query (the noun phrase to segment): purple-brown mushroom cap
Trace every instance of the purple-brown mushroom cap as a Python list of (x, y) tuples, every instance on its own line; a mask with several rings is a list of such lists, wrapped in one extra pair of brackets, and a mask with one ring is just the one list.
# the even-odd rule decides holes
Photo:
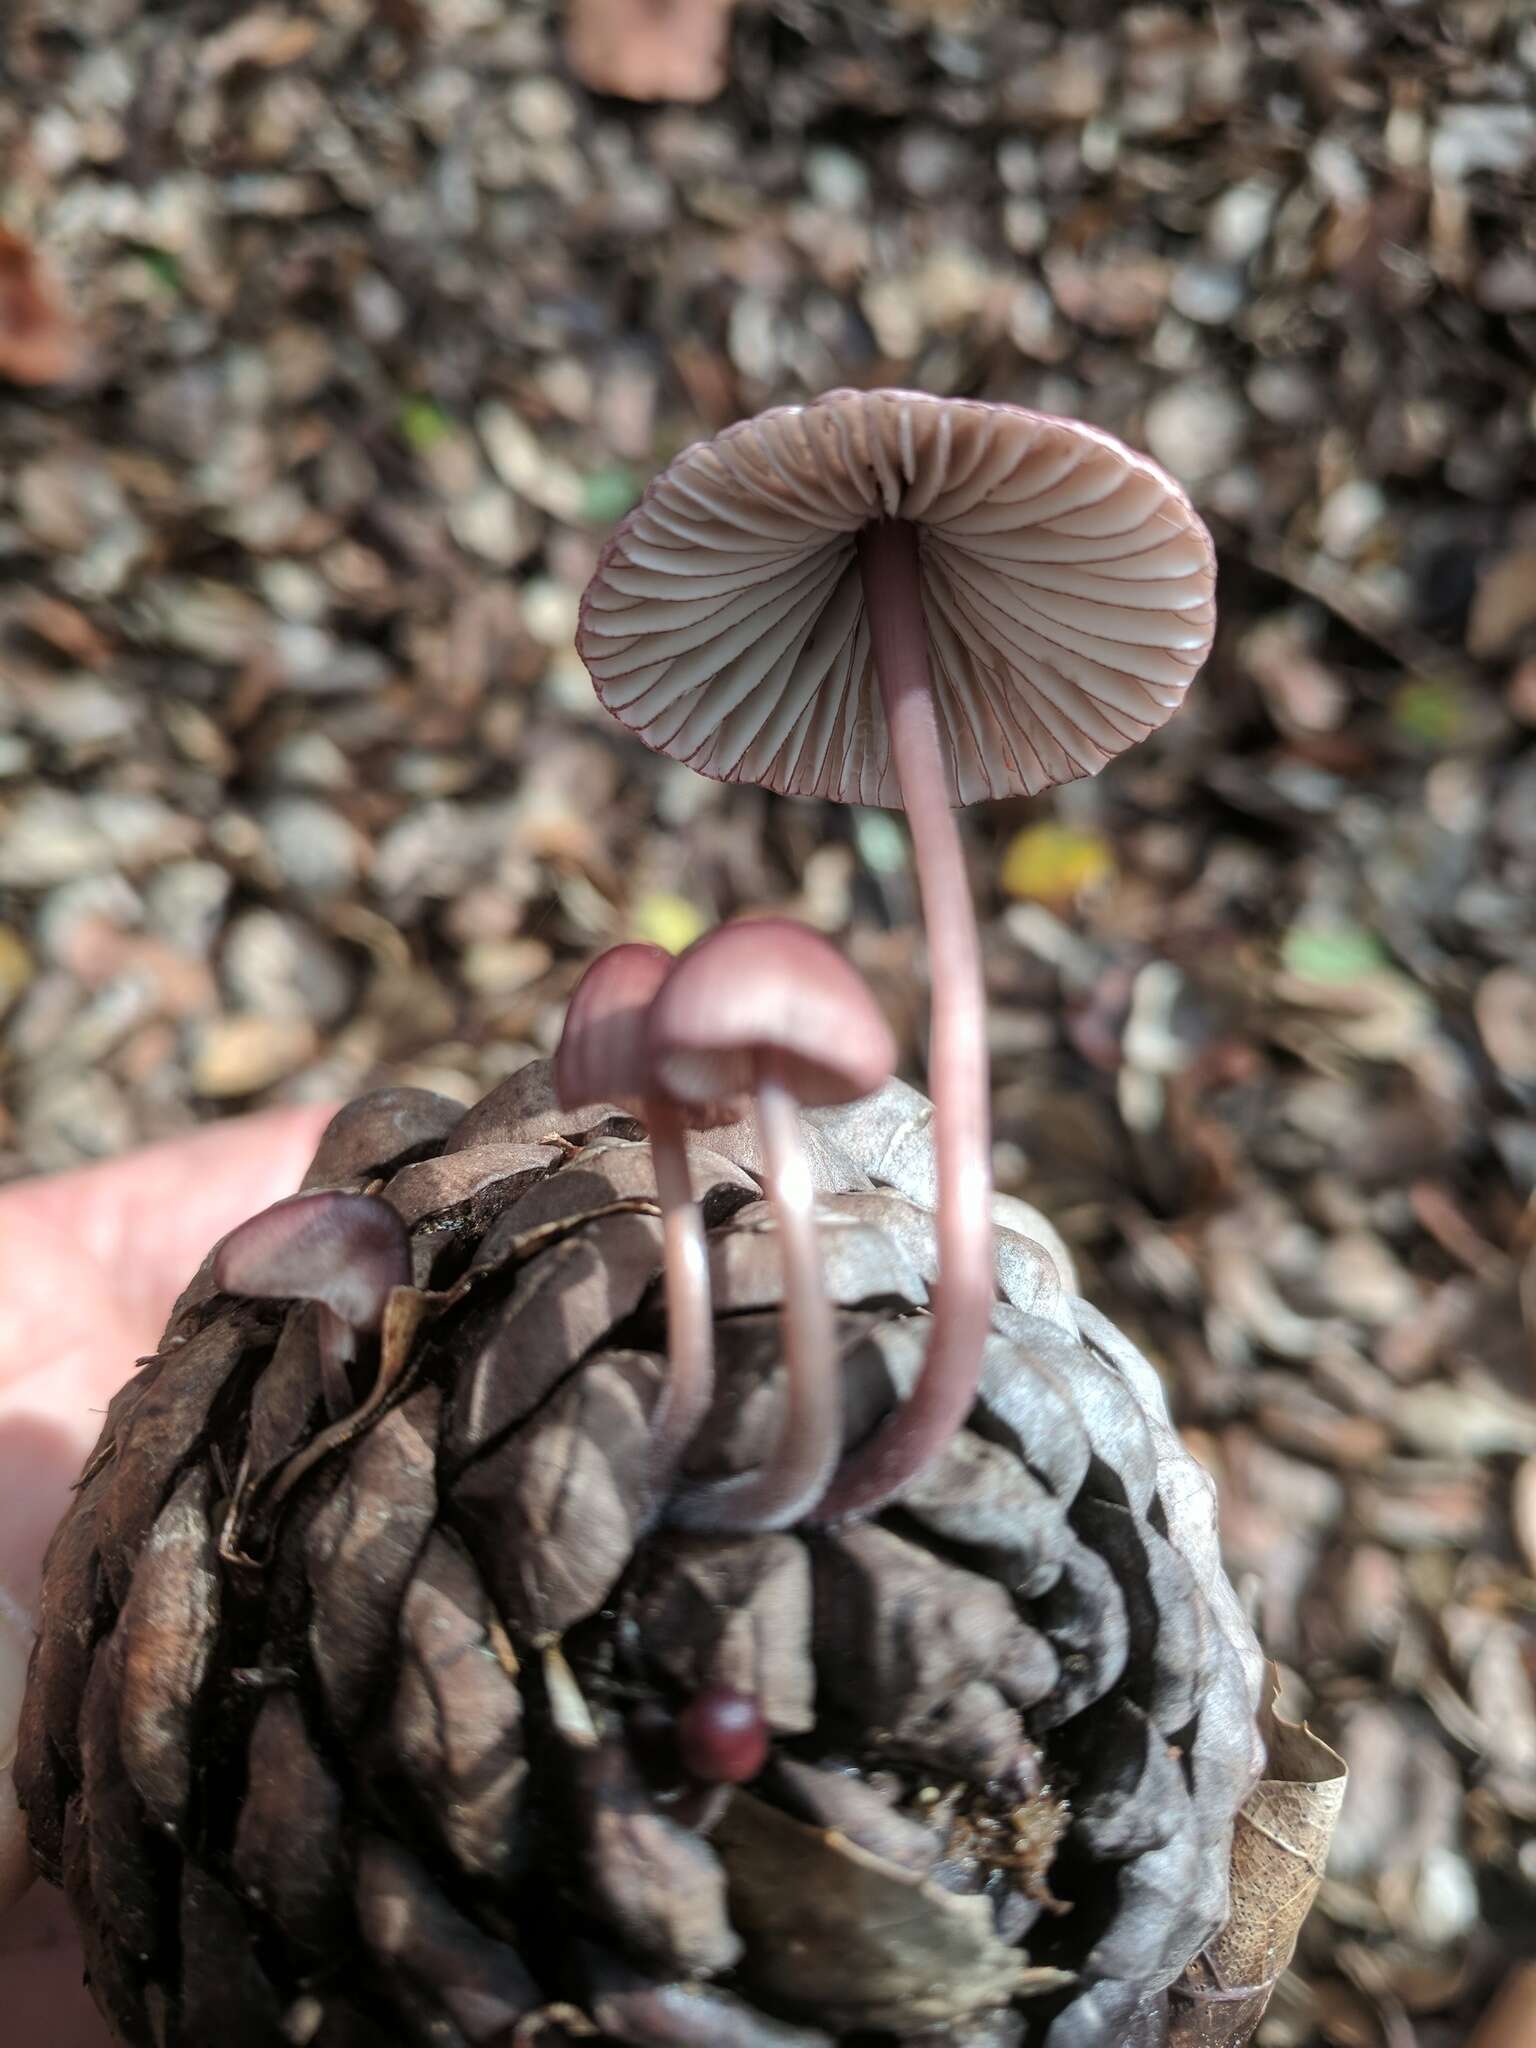
[(251, 1218), (222, 1241), (213, 1262), (215, 1284), (228, 1293), (263, 1298), (318, 1301), (346, 1327), (360, 1332), (379, 1328), (391, 1289), (411, 1281), (409, 1238), (400, 1216), (385, 1200), (369, 1195), (327, 1190), (289, 1196)]
[[(675, 964), (673, 956), (660, 947), (642, 942), (625, 942), (598, 956), (584, 972), (569, 1000), (561, 1037), (552, 1063), (556, 1099), (564, 1110), (593, 1103), (610, 1102), (645, 1121), (666, 1092), (654, 1069), (646, 1030), (650, 1007)], [(706, 1101), (671, 1103), (687, 1129), (709, 1129), (741, 1121), (745, 1106), (737, 1099), (725, 1097)]]
[(824, 1105), (852, 1100), (877, 1090), (895, 1070), (896, 1048), (890, 1026), (859, 974), (825, 938), (790, 919), (760, 918), (723, 926), (709, 933), (680, 957), (652, 1006), (647, 1033), (654, 1069), (671, 1095), (694, 1103), (752, 1091), (759, 1059), (776, 1059), (801, 1104)]

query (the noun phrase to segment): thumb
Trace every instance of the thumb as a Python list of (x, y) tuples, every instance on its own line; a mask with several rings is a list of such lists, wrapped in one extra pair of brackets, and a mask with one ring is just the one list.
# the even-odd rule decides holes
[[(7, 1506), (0, 1538), (0, 1913), (17, 1899), (31, 1877), (23, 1822), (15, 1800), (14, 1769), (20, 1713), (33, 1628), (29, 1608), (43, 1543), (68, 1500), (68, 1485), (99, 1428), (100, 1412), (139, 1354), (153, 1348), (173, 1300), (213, 1243), (249, 1215), (296, 1188), (332, 1109), (306, 1106), (240, 1118), (106, 1163), (0, 1190), (0, 1494)], [(6, 1435), (15, 1448), (15, 1469), (7, 1469)], [(46, 1423), (50, 1455), (41, 1451)]]

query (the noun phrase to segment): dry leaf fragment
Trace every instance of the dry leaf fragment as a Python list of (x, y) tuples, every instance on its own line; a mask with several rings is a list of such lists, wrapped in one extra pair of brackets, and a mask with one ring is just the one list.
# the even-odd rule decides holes
[(1516, 548), (1490, 564), (1479, 580), (1467, 627), (1467, 647), (1474, 656), (1491, 658), (1508, 652), (1528, 626), (1536, 622), (1536, 549)]
[(1536, 1578), (1536, 1455), (1525, 1459), (1515, 1478), (1512, 1499), (1512, 1513), (1516, 1536), (1530, 1574)]
[(58, 287), (32, 243), (16, 231), (0, 226), (0, 377), (25, 386), (65, 383), (81, 374), (85, 364), (84, 338)]
[(1329, 1845), (1342, 1804), (1347, 1772), (1342, 1759), (1307, 1728), (1279, 1717), (1271, 1698), (1260, 1718), (1268, 1755), (1267, 1771), (1238, 1816), (1231, 1860), (1231, 1910), (1225, 1927), (1172, 1989), (1170, 2048), (1245, 2048), (1267, 2006), (1276, 1981), (1288, 1965), (1298, 1935), (1322, 1880)]
[(573, 72), (592, 90), (638, 101), (704, 102), (715, 97), (726, 87), (730, 16), (734, 0), (571, 0), (566, 27), (566, 53)]
[(861, 2031), (925, 2019), (937, 2024), (1006, 2004), (1013, 1997), (1046, 1992), (1073, 1981), (1061, 1971), (1029, 1967), (1023, 1953), (998, 1939), (989, 1900), (946, 1892), (920, 1875), (856, 1847), (836, 1831), (811, 1828), (738, 1791), (711, 1838), (727, 1869), (733, 1921), (747, 1942), (744, 1977), (788, 2009), (836, 2013), (838, 2026)]

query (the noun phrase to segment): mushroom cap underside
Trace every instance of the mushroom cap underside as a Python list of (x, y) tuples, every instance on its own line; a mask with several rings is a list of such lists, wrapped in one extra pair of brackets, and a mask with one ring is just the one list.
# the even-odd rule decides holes
[(1006, 405), (891, 390), (829, 393), (809, 404), (774, 409), (682, 451), (607, 543), (583, 602), (576, 643), (605, 707), (648, 744), (715, 778), (872, 806), (901, 803), (871, 647), (856, 536), (880, 518), (908, 520), (918, 529), (921, 592), (952, 797), (958, 804), (1027, 793), (1089, 774), (1171, 717), (1208, 653), (1214, 626), (1214, 555), (1209, 535), (1181, 488), (1155, 464), (1096, 428)]

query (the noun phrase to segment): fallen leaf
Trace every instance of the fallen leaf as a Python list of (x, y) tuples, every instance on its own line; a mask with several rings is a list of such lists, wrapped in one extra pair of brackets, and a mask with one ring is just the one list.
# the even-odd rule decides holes
[(1467, 647), (1473, 655), (1485, 658), (1507, 653), (1524, 630), (1536, 621), (1536, 548), (1518, 548), (1494, 561), (1479, 579), (1467, 626)]
[(1281, 943), (1281, 960), (1289, 973), (1307, 981), (1336, 984), (1349, 984), (1387, 965), (1387, 958), (1378, 940), (1369, 931), (1349, 926), (1297, 926), (1287, 931)]
[(34, 246), (19, 233), (0, 225), (0, 377), (22, 385), (44, 385), (67, 382), (79, 375), (85, 366), (84, 338), (59, 289)]
[(1390, 707), (1391, 724), (1405, 737), (1429, 749), (1449, 748), (1464, 734), (1469, 722), (1469, 707), (1463, 689), (1451, 679), (1426, 676), (1405, 680), (1392, 695)]
[(1474, 997), (1474, 1015), (1485, 1048), (1503, 1075), (1520, 1084), (1536, 1080), (1536, 977), (1513, 966), (1501, 966), (1485, 976)]
[(707, 927), (708, 921), (704, 913), (688, 899), (670, 892), (654, 891), (643, 896), (636, 905), (631, 921), (633, 937), (660, 946), (669, 953), (680, 953), (700, 937)]
[(1299, 1933), (1322, 1880), (1331, 1839), (1343, 1801), (1347, 1770), (1341, 1758), (1303, 1725), (1287, 1721), (1276, 1712), (1272, 1695), (1260, 1718), (1268, 1755), (1267, 1771), (1238, 1816), (1231, 1857), (1231, 1907), (1225, 1928), (1188, 1968), (1171, 1992), (1169, 2048), (1245, 2048), (1267, 2006), (1275, 1984), (1288, 1965)]
[(951, 1894), (913, 1872), (854, 1846), (836, 1831), (809, 1827), (738, 1791), (711, 1838), (727, 1869), (733, 1921), (748, 1945), (742, 1972), (747, 1981), (790, 2009), (810, 2010), (844, 2028), (861, 2032), (921, 2021), (938, 2024), (1005, 2004), (1013, 1997), (1049, 1991), (1074, 1981), (1067, 1972), (1031, 1968), (1020, 1951), (1004, 1944), (994, 1932), (992, 1908), (986, 1898)]
[(1047, 821), (1020, 831), (1011, 841), (1003, 857), (1001, 883), (1008, 895), (1061, 908), (1071, 903), (1079, 894), (1111, 877), (1115, 869), (1114, 856), (1107, 842), (1098, 834)]
[(1536, 1456), (1526, 1457), (1515, 1478), (1512, 1500), (1512, 1514), (1515, 1532), (1529, 1572), (1536, 1579)]

